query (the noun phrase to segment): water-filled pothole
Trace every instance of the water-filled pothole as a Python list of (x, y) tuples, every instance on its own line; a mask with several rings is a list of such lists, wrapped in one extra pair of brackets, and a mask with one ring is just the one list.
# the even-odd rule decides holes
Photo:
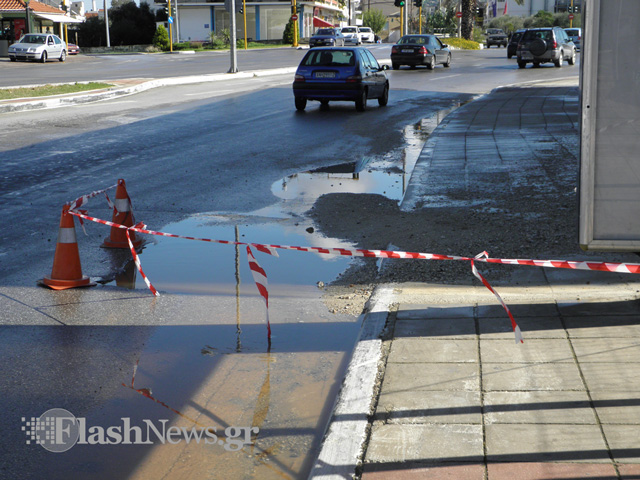
[[(158, 237), (139, 255), (145, 272), (157, 289), (163, 292), (193, 295), (193, 300), (211, 312), (204, 325), (192, 323), (194, 319), (177, 319), (173, 327), (156, 327), (139, 356), (140, 368), (145, 367), (135, 384), (149, 389), (149, 396), (122, 387), (128, 402), (139, 402), (138, 408), (154, 408), (154, 416), (168, 413), (164, 403), (181, 412), (184, 405), (201, 412), (222, 427), (225, 423), (245, 427), (258, 425), (263, 433), (256, 438), (254, 444), (233, 455), (222, 450), (215, 452), (195, 446), (181, 453), (162, 447), (149, 454), (139, 469), (149, 474), (164, 473), (160, 466), (167, 453), (192, 476), (214, 469), (224, 478), (298, 478), (306, 476), (319, 444), (359, 326), (357, 316), (335, 315), (324, 307), (318, 282), (329, 283), (348, 267), (351, 258), (281, 250), (278, 258), (254, 252), (268, 277), (274, 341), (272, 349), (265, 353), (264, 305), (258, 295), (246, 258), (246, 247)], [(273, 184), (272, 192), (283, 201), (247, 215), (204, 213), (164, 227), (163, 231), (187, 236), (244, 242), (300, 246), (352, 248), (347, 242), (324, 237), (313, 230), (313, 224), (304, 215), (320, 195), (337, 192), (379, 194), (401, 203), (411, 174), (429, 134), (455, 106), (404, 129), (405, 148), (381, 156), (349, 161), (288, 176)], [(141, 290), (148, 288), (130, 264), (114, 282)], [(186, 387), (181, 392), (174, 387), (178, 378)], [(122, 414), (121, 408), (116, 408), (116, 417)]]

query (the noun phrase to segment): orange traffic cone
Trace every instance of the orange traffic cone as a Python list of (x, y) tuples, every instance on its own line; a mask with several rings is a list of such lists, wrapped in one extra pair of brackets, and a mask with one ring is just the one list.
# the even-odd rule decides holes
[[(134, 221), (133, 214), (131, 210), (131, 202), (126, 190), (125, 181), (119, 178), (115, 200), (115, 209), (112, 218), (112, 222), (129, 227), (134, 225)], [(123, 248), (130, 249), (126, 234), (126, 230), (115, 227), (111, 227), (110, 236), (103, 241), (102, 247), (107, 248)], [(131, 240), (136, 250), (142, 243), (142, 239), (137, 239), (134, 231), (130, 233)]]
[(92, 286), (96, 284), (90, 281), (89, 277), (82, 275), (79, 253), (76, 237), (74, 219), (72, 215), (68, 213), (69, 205), (64, 205), (62, 211), (59, 230), (52, 271), (50, 276), (46, 276), (39, 282), (52, 289), (59, 290), (87, 286)]

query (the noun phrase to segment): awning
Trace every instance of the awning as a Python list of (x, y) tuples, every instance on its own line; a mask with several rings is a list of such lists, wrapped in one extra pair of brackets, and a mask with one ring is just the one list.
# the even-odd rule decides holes
[(62, 24), (71, 23), (82, 23), (85, 21), (68, 16), (64, 15), (46, 14), (36, 12), (32, 12), (36, 15), (34, 16), (48, 20), (49, 20), (55, 23), (64, 23)]
[(334, 27), (334, 25), (318, 17), (313, 16), (313, 26), (316, 27)]

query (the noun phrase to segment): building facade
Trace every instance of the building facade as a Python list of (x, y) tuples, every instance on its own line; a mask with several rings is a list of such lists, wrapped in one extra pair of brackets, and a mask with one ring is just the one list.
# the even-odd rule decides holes
[[(224, 1), (177, 0), (177, 13), (173, 29), (174, 41), (208, 41), (212, 33), (218, 33), (230, 29), (231, 21), (230, 13), (225, 8)], [(292, 15), (292, 1), (245, 1), (244, 8), (246, 23), (247, 38), (252, 40), (267, 41), (276, 41), (282, 39), (285, 27)], [(298, 1), (298, 29), (300, 37), (309, 37), (318, 26), (328, 24), (339, 26), (345, 24), (347, 17), (347, 8), (337, 0), (324, 0), (311, 2)], [(236, 13), (237, 38), (243, 38), (245, 21), (244, 14)], [(164, 3), (154, 3), (151, 8), (164, 9)]]

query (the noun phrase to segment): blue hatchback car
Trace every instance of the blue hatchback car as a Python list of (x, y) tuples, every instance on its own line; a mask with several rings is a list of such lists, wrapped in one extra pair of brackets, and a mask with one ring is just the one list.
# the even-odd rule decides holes
[(389, 82), (386, 74), (387, 66), (381, 66), (369, 50), (361, 47), (332, 47), (328, 48), (316, 48), (309, 50), (302, 60), (295, 74), (293, 88), (296, 109), (301, 111), (305, 109), (309, 100), (319, 101), (323, 107), (331, 101), (354, 101), (358, 111), (365, 111), (367, 99), (377, 99), (380, 106), (384, 106), (388, 103), (389, 89)]

